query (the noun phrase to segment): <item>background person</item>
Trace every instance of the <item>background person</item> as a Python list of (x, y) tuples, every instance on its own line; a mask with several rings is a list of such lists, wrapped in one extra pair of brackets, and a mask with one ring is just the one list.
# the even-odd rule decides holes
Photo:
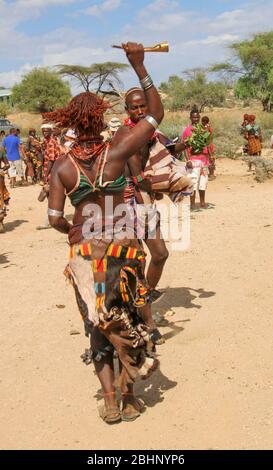
[[(41, 126), (44, 139), (42, 146), (43, 150), (43, 181), (44, 185), (37, 200), (41, 202), (47, 198), (49, 193), (49, 183), (52, 169), (54, 164), (59, 157), (61, 153), (60, 146), (53, 134), (54, 125), (51, 123), (46, 123)], [(48, 214), (46, 214), (44, 225), (37, 226), (37, 230), (47, 229), (51, 228), (48, 217)]]
[(9, 168), (9, 164), (2, 146), (0, 141), (0, 233), (4, 233), (4, 227), (3, 222), (4, 218), (6, 215), (6, 205), (8, 204), (9, 200), (9, 194), (5, 185), (5, 174)]
[(34, 128), (30, 128), (28, 137), (27, 141), (25, 145), (25, 162), (26, 166), (25, 177), (27, 182), (29, 176), (31, 179), (33, 184), (37, 183), (38, 177), (38, 169), (40, 165), (39, 154), (41, 150), (41, 144), (38, 140), (36, 136), (36, 131)]
[(205, 201), (205, 192), (207, 188), (208, 180), (208, 170), (210, 162), (209, 157), (209, 153), (207, 143), (200, 145), (199, 150), (195, 149), (199, 147), (197, 144), (195, 148), (193, 141), (190, 145), (190, 142), (196, 130), (198, 131), (198, 139), (202, 140), (202, 129), (200, 129), (200, 114), (197, 107), (195, 105), (190, 112), (190, 123), (183, 132), (182, 139), (187, 145), (188, 174), (191, 178), (193, 183), (194, 189), (193, 195), (191, 197), (191, 209), (196, 211), (196, 191), (199, 191), (200, 204), (200, 208), (203, 209), (209, 208)]
[(209, 157), (210, 162), (209, 167), (209, 179), (215, 179), (215, 171), (216, 167), (215, 160), (216, 162), (215, 153), (215, 148), (213, 142), (213, 130), (208, 116), (203, 116), (201, 120), (201, 122), (203, 129), (208, 131), (210, 134), (210, 141), (208, 147), (207, 146)]
[(111, 137), (112, 138), (113, 138), (117, 131), (121, 126), (122, 125), (120, 121), (116, 116), (112, 117), (108, 124), (109, 129)]
[(22, 161), (20, 155), (20, 150), (24, 156), (25, 155), (24, 150), (19, 137), (17, 136), (17, 132), (15, 128), (10, 128), (10, 134), (3, 139), (2, 144), (6, 152), (7, 157), (10, 166), (8, 171), (10, 178), (10, 184), (11, 188), (14, 188), (16, 183), (16, 177), (20, 178), (20, 181), (22, 185), (24, 178), (24, 174), (22, 165)]
[[(245, 131), (244, 136), (248, 143), (247, 146), (247, 151), (249, 156), (252, 157), (259, 156), (261, 155), (262, 147), (262, 135), (260, 126), (255, 122), (256, 118), (255, 115), (248, 115), (248, 122), (245, 127)], [(252, 167), (252, 163), (249, 159), (248, 166), (249, 171), (251, 171)]]

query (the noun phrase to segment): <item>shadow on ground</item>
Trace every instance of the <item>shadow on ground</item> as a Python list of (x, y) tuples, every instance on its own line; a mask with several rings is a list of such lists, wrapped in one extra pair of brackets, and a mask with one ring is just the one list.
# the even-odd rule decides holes
[[(178, 287), (176, 288), (168, 288), (164, 297), (152, 308), (166, 311), (178, 307), (201, 309), (201, 305), (197, 303), (195, 299), (209, 298), (217, 294), (213, 291), (207, 291), (202, 288), (196, 289), (188, 287)], [(160, 369), (157, 369), (146, 381), (137, 381), (135, 385), (135, 392), (136, 396), (140, 396), (144, 400), (147, 407), (153, 407), (164, 400), (164, 392), (177, 386), (177, 382), (171, 380), (162, 373)], [(179, 325), (190, 321), (190, 318), (174, 321), (170, 321), (165, 318), (165, 324), (161, 327), (166, 327), (171, 330), (163, 334), (164, 339), (167, 340), (175, 336), (183, 331), (184, 327)], [(93, 397), (100, 401), (103, 397), (102, 391), (100, 388)], [(115, 369), (117, 378), (118, 365), (116, 364)], [(159, 351), (160, 346), (157, 346), (157, 351)], [(119, 391), (116, 396), (119, 397)]]
[(203, 307), (199, 304), (195, 303), (195, 299), (202, 298), (208, 298), (214, 296), (216, 293), (213, 291), (205, 291), (203, 288), (195, 289), (188, 287), (178, 287), (176, 288), (167, 288), (164, 297), (159, 302), (155, 304), (155, 307), (159, 309), (169, 309), (177, 307), (182, 307), (187, 309), (190, 308), (195, 308), (200, 309)]
[[(141, 397), (144, 401), (147, 407), (153, 407), (164, 400), (164, 392), (165, 392), (177, 386), (177, 382), (171, 380), (162, 373), (160, 369), (157, 369), (147, 380), (143, 381), (140, 380), (136, 382), (134, 389), (136, 396)], [(98, 403), (101, 403), (103, 399), (103, 394), (102, 389), (98, 389), (97, 393), (93, 396), (98, 400)], [(119, 399), (121, 394), (117, 390), (117, 398)]]
[(7, 255), (9, 254), (7, 253), (4, 253), (0, 254), (0, 264), (8, 264), (10, 262)]
[(29, 223), (29, 221), (27, 220), (20, 219), (5, 223), (4, 226), (5, 232), (9, 232), (15, 229), (24, 223)]
[(205, 291), (203, 288), (195, 289), (187, 287), (179, 287), (177, 288), (167, 288), (165, 295), (160, 301), (153, 306), (153, 316), (156, 324), (159, 328), (163, 327), (167, 327), (171, 330), (164, 334), (163, 335), (164, 339), (167, 340), (175, 336), (184, 330), (184, 326), (179, 326), (179, 323), (186, 323), (192, 320), (189, 318), (181, 320), (171, 320), (172, 317), (166, 317), (164, 314), (179, 307), (187, 309), (193, 308), (200, 310), (202, 307), (195, 299), (209, 298), (217, 294), (213, 291)]
[(148, 407), (153, 407), (164, 400), (164, 392), (165, 392), (177, 386), (177, 381), (173, 381), (163, 374), (159, 368), (150, 378), (146, 380), (141, 382), (137, 382), (135, 389), (136, 395), (142, 397)]

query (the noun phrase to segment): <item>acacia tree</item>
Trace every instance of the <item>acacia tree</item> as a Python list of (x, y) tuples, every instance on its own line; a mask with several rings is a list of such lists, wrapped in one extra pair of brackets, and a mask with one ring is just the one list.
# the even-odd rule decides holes
[(103, 94), (107, 94), (119, 96), (121, 94), (117, 91), (122, 83), (119, 77), (120, 73), (128, 68), (128, 64), (113, 62), (106, 62), (104, 63), (97, 63), (93, 64), (88, 67), (77, 65), (58, 65), (58, 72), (61, 76), (65, 76), (73, 79), (77, 81), (79, 85), (83, 87), (85, 91), (90, 91), (92, 87), (96, 94), (100, 93)]
[(164, 93), (168, 96), (165, 101), (166, 105), (169, 109), (174, 111), (182, 109), (190, 109), (195, 103), (198, 107), (200, 112), (202, 112), (205, 106), (220, 106), (224, 104), (227, 90), (225, 85), (221, 83), (208, 82), (206, 76), (205, 72), (199, 69), (185, 71), (183, 74), (189, 79), (185, 80), (177, 76), (171, 76), (167, 83), (162, 83), (160, 86), (160, 91)]
[(25, 111), (37, 111), (41, 113), (51, 111), (55, 108), (64, 106), (68, 102), (71, 97), (70, 88), (68, 84), (61, 80), (57, 73), (51, 71), (46, 68), (35, 68), (23, 77), (23, 80), (12, 88), (12, 96), (13, 100), (19, 108)]
[(238, 98), (256, 98), (262, 103), (264, 111), (270, 111), (273, 107), (273, 30), (270, 32), (256, 34), (252, 40), (246, 40), (237, 43), (233, 43), (230, 47), (234, 55), (233, 62), (219, 63), (213, 65), (209, 70), (214, 73), (220, 73), (228, 76), (234, 78), (239, 76), (235, 85), (235, 93)]

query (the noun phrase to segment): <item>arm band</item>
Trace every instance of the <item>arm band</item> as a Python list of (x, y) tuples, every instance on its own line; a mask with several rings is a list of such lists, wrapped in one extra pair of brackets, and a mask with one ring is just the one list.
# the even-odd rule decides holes
[(153, 82), (149, 74), (147, 76), (140, 80), (140, 82), (141, 86), (144, 91), (148, 89), (153, 86)]
[(64, 213), (63, 211), (59, 211), (54, 209), (48, 208), (48, 211), (47, 212), (49, 216), (62, 217)]
[(159, 124), (158, 123), (152, 116), (148, 115), (144, 118), (147, 122), (149, 122), (156, 130)]

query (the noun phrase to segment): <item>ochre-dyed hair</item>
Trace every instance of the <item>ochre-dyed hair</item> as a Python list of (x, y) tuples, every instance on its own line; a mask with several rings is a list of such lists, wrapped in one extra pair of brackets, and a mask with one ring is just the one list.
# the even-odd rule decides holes
[(256, 116), (254, 115), (250, 115), (248, 116), (249, 122), (254, 122), (256, 118)]
[(243, 117), (244, 120), (248, 120), (249, 116), (248, 114), (244, 114)]
[(64, 128), (72, 128), (78, 131), (79, 136), (88, 134), (92, 137), (98, 137), (103, 128), (104, 123), (103, 119), (103, 115), (107, 108), (109, 108), (109, 104), (93, 93), (89, 92), (85, 92), (76, 96), (70, 101), (66, 107), (51, 112), (43, 113), (43, 118), (47, 121), (58, 123), (58, 127)]

